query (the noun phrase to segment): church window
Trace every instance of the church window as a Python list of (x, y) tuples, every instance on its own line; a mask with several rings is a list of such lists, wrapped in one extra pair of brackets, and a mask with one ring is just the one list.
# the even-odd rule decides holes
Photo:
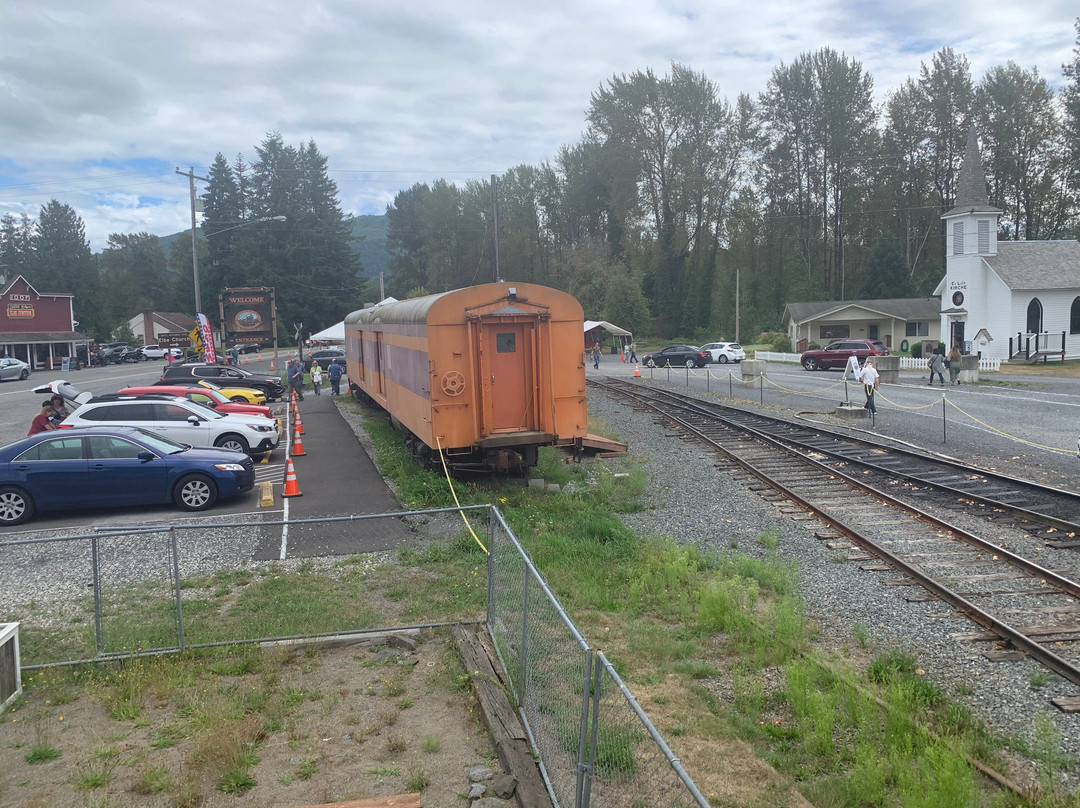
[(959, 221), (953, 223), (953, 236), (952, 253), (956, 255), (964, 254), (964, 222)]
[(1027, 308), (1027, 333), (1032, 334), (1041, 333), (1043, 330), (1043, 308), (1041, 303), (1038, 298), (1033, 298), (1030, 302)]
[(990, 249), (990, 224), (989, 220), (978, 220), (977, 224), (978, 230), (977, 237), (978, 249), (978, 253), (982, 254), (989, 253)]
[(1076, 297), (1072, 302), (1070, 316), (1070, 334), (1080, 334), (1080, 297)]

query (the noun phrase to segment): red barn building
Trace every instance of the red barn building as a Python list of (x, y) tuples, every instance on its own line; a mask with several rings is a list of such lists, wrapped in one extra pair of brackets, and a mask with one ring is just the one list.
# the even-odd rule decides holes
[(29, 363), (34, 370), (60, 367), (64, 357), (84, 356), (90, 339), (86, 336), (76, 332), (73, 316), (73, 293), (40, 293), (23, 276), (18, 275), (0, 293), (0, 352)]

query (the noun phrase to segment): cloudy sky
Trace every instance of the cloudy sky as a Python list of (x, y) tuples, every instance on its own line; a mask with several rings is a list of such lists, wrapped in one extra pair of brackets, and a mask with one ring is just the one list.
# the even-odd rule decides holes
[(185, 229), (190, 218), (187, 181), (173, 170), (192, 166), (202, 174), (217, 152), (254, 158), (254, 146), (273, 130), (294, 146), (313, 138), (326, 156), (347, 213), (382, 213), (397, 191), (419, 181), (470, 179), (552, 159), (560, 146), (580, 139), (591, 92), (612, 76), (648, 68), (665, 75), (674, 60), (708, 75), (728, 98), (762, 91), (774, 66), (826, 45), (860, 61), (873, 76), (879, 100), (946, 45), (968, 56), (976, 81), (989, 68), (1012, 59), (1060, 85), (1062, 63), (1072, 60), (1077, 0), (981, 0), (977, 3), (911, 1), (886, 4), (853, 0), (733, 3), (728, 0), (492, 2), (488, 0), (334, 0), (327, 2), (207, 0), (42, 0), (19, 4), (3, 0), (0, 30), (0, 212), (36, 214), (51, 197), (70, 205), (83, 217), (92, 248), (101, 250), (109, 233), (145, 231), (162, 235)]

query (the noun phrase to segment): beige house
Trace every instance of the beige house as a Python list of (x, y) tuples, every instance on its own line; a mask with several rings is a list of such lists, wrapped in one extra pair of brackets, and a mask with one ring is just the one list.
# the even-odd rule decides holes
[(193, 316), (181, 313), (144, 311), (129, 320), (128, 325), (133, 335), (145, 344), (157, 344), (159, 334), (177, 332), (188, 333), (196, 327), (196, 321)]
[(935, 345), (940, 341), (941, 301), (938, 297), (917, 298), (837, 301), (813, 301), (787, 304), (783, 317), (783, 323), (795, 352), (806, 351), (812, 342), (823, 347), (832, 341), (840, 339), (864, 339), (881, 341), (892, 352), (907, 352), (912, 344), (929, 342)]

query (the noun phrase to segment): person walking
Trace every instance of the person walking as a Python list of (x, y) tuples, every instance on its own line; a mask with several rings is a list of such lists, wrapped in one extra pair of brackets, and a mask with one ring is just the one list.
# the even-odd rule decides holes
[(940, 380), (942, 386), (945, 386), (944, 379), (945, 361), (938, 348), (935, 348), (929, 361), (930, 379), (928, 383), (929, 387), (933, 385), (933, 379), (936, 374)]
[(955, 385), (960, 386), (959, 376), (962, 363), (962, 356), (958, 346), (955, 343), (946, 358), (945, 364), (948, 369), (950, 378), (950, 386)]
[(872, 360), (868, 359), (859, 374), (859, 381), (863, 382), (866, 399), (864, 406), (873, 416), (876, 416), (876, 409), (875, 394), (878, 388), (879, 380), (879, 374), (873, 365)]
[(313, 384), (314, 395), (319, 396), (321, 395), (320, 390), (322, 382), (322, 373), (321, 368), (317, 360), (313, 360), (310, 370), (312, 386)]
[(636, 364), (638, 361), (636, 354), (636, 346), (633, 340), (631, 340), (628, 345), (629, 358), (628, 361)]
[(600, 343), (594, 343), (592, 350), (592, 355), (594, 363), (594, 369), (598, 369), (601, 353)]
[(331, 361), (328, 370), (328, 375), (331, 387), (331, 395), (334, 396), (340, 395), (340, 381), (344, 371), (342, 366), (336, 359)]
[(303, 367), (298, 359), (290, 359), (287, 368), (287, 380), (290, 388), (296, 395), (299, 401), (303, 401)]
[(40, 412), (33, 419), (30, 427), (27, 436), (31, 436), (46, 431), (56, 430), (57, 426), (50, 420), (53, 410), (52, 400), (46, 399), (42, 403)]

